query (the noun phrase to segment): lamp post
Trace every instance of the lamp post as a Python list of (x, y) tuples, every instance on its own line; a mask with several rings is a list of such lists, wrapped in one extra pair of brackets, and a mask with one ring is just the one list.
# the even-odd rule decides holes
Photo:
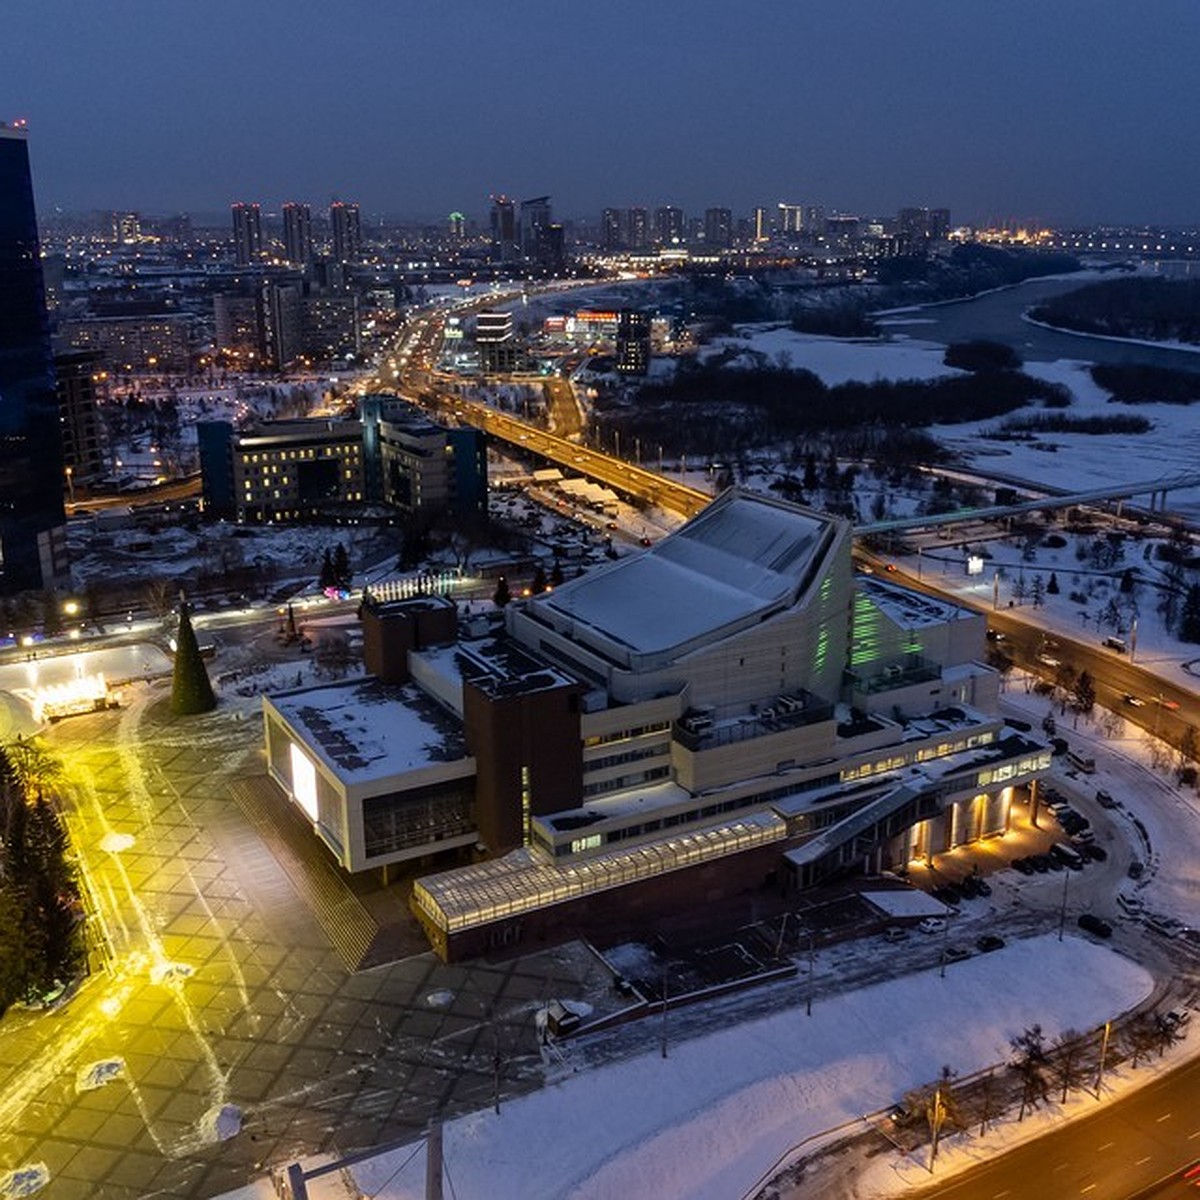
[(813, 932), (811, 927), (808, 931), (808, 952), (806, 1002), (806, 1015), (810, 1017), (812, 1013), (814, 966), (814, 951)]

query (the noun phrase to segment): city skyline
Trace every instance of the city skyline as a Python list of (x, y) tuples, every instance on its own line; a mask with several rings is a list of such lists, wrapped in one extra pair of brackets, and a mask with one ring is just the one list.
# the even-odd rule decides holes
[(29, 119), (39, 210), (221, 211), (236, 200), (299, 201), (323, 208), (336, 197), (354, 201), (367, 214), (485, 214), (489, 192), (554, 196), (555, 214), (583, 218), (607, 206), (677, 204), (692, 213), (720, 204), (741, 213), (782, 200), (875, 216), (911, 205), (944, 205), (967, 222), (1013, 217), (1060, 225), (1108, 223), (1188, 224), (1200, 172), (1190, 153), (1197, 117), (1177, 104), (1199, 13), (1177, 0), (1156, 5), (1152, 29), (1144, 12), (1069, 1), (1047, 10), (1025, 2), (932, 4), (922, 19), (883, 3), (781, 7), (756, 22), (711, 3), (575, 12), (532, 0), (516, 12), (468, 3), (455, 23), (432, 9), (366, 13), (330, 25), (327, 6), (300, 3), (252, 37), (232, 4), (217, 0), (191, 10), (126, 3), (124, 22), (102, 12), (23, 2), (9, 25), (0, 97), (5, 119)]

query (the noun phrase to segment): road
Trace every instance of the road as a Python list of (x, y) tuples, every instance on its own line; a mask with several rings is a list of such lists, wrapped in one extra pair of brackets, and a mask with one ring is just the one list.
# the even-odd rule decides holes
[(1013, 1150), (943, 1185), (935, 1185), (915, 1193), (917, 1197), (942, 1200), (1063, 1200), (1076, 1196), (1097, 1200), (1123, 1200), (1196, 1196), (1197, 1191), (1178, 1180), (1181, 1171), (1200, 1157), (1200, 1059), (1182, 1067), (1088, 1117)]
[(1200, 695), (1132, 661), (1128, 656), (1103, 647), (1098, 639), (1073, 639), (1057, 631), (1049, 633), (1036, 621), (1037, 609), (993, 609), (990, 603), (941, 588), (870, 552), (855, 548), (856, 560), (903, 586), (987, 614), (989, 630), (1004, 636), (995, 644), (1013, 660), (1014, 665), (1054, 684), (1063, 665), (1078, 672), (1087, 671), (1094, 681), (1097, 704), (1120, 714), (1125, 720), (1178, 747), (1189, 729), (1200, 727)]

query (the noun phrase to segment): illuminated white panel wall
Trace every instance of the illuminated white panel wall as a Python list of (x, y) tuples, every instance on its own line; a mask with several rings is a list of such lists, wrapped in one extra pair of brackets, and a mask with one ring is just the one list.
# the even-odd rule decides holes
[(317, 822), (319, 815), (316, 772), (314, 765), (297, 744), (293, 742), (290, 747), (290, 752), (293, 792), (298, 803), (313, 822)]

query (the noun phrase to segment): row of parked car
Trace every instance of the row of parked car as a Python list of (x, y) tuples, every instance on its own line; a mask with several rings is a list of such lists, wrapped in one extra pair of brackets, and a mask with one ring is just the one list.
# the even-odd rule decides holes
[(963, 900), (987, 897), (992, 894), (991, 886), (981, 876), (970, 875), (955, 883), (948, 882), (933, 889), (931, 895), (949, 907), (957, 908)]

